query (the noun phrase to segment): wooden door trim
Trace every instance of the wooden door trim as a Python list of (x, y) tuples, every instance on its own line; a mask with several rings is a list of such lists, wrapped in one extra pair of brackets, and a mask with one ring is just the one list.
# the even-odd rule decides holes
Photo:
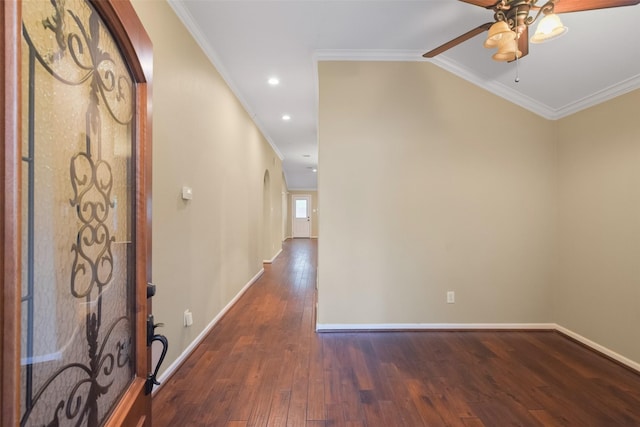
[(19, 357), (20, 335), (19, 322), (15, 321), (20, 318), (19, 284), (21, 265), (19, 209), (20, 203), (20, 190), (19, 183), (21, 167), (20, 154), (21, 129), (20, 122), (21, 115), (20, 88), (21, 63), (18, 59), (20, 54), (21, 26), (21, 2), (5, 1), (0, 8), (0, 18), (4, 29), (1, 36), (2, 56), (0, 66), (1, 90), (3, 102), (0, 107), (2, 119), (0, 125), (4, 141), (1, 159), (3, 195), (1, 195), (0, 222), (2, 238), (2, 259), (0, 263), (2, 271), (2, 291), (0, 295), (0, 328), (1, 333), (0, 346), (0, 399), (3, 403), (0, 415), (0, 426), (12, 426), (18, 425), (20, 405), (18, 390), (19, 386)]
[[(151, 418), (146, 416), (146, 406), (140, 401), (135, 398), (144, 392), (146, 380), (135, 378), (123, 395), (121, 399), (121, 403), (114, 410), (106, 421), (105, 426), (119, 427), (131, 424), (126, 421), (132, 418), (137, 419), (145, 419), (145, 425), (150, 426)], [(150, 395), (148, 399), (152, 399)]]
[(151, 404), (150, 394), (143, 403), (137, 399), (145, 391), (145, 380), (151, 368), (150, 350), (146, 344), (146, 325), (147, 315), (151, 313), (151, 306), (146, 294), (146, 284), (151, 281), (151, 202), (152, 198), (151, 173), (151, 150), (152, 120), (150, 115), (151, 107), (152, 62), (152, 43), (129, 0), (120, 0), (100, 1), (92, 0), (92, 3), (110, 29), (113, 37), (118, 42), (125, 60), (131, 68), (132, 76), (136, 84), (135, 137), (136, 143), (134, 147), (136, 189), (135, 195), (136, 224), (135, 228), (136, 280), (136, 329), (134, 333), (136, 337), (136, 355), (146, 354), (146, 357), (136, 357), (136, 377), (105, 422), (106, 426), (117, 426), (128, 425), (131, 419), (144, 419), (144, 425), (151, 426), (150, 408)]

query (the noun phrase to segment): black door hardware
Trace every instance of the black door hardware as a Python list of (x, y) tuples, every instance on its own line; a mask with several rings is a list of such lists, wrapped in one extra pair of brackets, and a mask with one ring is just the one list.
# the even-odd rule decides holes
[[(152, 392), (154, 385), (160, 385), (160, 383), (157, 379), (157, 375), (161, 365), (166, 355), (168, 348), (168, 339), (163, 335), (159, 334), (155, 334), (155, 328), (163, 326), (162, 323), (155, 324), (153, 315), (151, 313), (147, 318), (147, 346), (151, 346), (154, 341), (159, 341), (162, 345), (162, 351), (155, 369), (147, 375), (147, 379), (145, 385), (145, 394), (149, 394)], [(153, 293), (155, 293), (155, 285), (153, 285)], [(148, 287), (148, 294), (149, 292), (149, 285)]]

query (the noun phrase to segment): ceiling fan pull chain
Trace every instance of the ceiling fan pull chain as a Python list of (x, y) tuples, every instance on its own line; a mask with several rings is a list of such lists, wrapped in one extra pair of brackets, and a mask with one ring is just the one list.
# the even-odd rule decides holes
[(516, 65), (516, 72), (515, 83), (517, 83), (520, 81), (519, 74), (519, 61), (518, 48), (519, 44), (518, 41), (520, 37), (520, 33), (517, 33), (517, 35), (515, 39), (516, 48), (515, 49), (515, 53), (516, 61), (515, 59)]

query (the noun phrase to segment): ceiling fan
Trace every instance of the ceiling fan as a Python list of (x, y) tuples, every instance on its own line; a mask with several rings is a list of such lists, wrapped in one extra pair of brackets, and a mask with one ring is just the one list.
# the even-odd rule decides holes
[[(537, 43), (549, 40), (566, 32), (566, 27), (562, 26), (557, 14), (635, 5), (639, 4), (640, 0), (549, 0), (540, 7), (537, 0), (476, 0), (459, 0), (494, 11), (494, 21), (483, 24), (424, 54), (424, 58), (431, 58), (483, 32), (488, 31), (487, 39), (483, 45), (488, 48), (498, 48), (497, 53), (493, 55), (493, 59), (500, 61), (512, 61), (527, 55), (529, 51), (529, 42)], [(529, 26), (543, 16), (533, 37), (529, 39)]]

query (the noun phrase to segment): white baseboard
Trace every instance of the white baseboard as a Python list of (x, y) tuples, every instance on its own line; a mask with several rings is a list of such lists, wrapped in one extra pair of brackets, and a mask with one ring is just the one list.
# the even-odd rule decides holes
[[(158, 381), (162, 384), (164, 380), (169, 378), (174, 372), (187, 358), (202, 341), (217, 323), (249, 288), (251, 286), (261, 277), (264, 272), (264, 268), (262, 268), (239, 292), (211, 321), (189, 345), (185, 349), (179, 357), (158, 377)], [(155, 387), (152, 393), (154, 394), (162, 387)]]
[(608, 357), (624, 365), (629, 367), (638, 372), (640, 372), (640, 363), (636, 362), (621, 355), (595, 342), (560, 325), (556, 325), (556, 330), (563, 334)]
[[(640, 373), (640, 363), (636, 362), (560, 325), (553, 323), (415, 323), (399, 324), (316, 324), (316, 332), (321, 333), (341, 332), (384, 331), (419, 331), (456, 330), (463, 331), (486, 330), (542, 330), (557, 331), (606, 356)], [(258, 280), (265, 270), (261, 269), (191, 343), (175, 361), (162, 373), (158, 379), (161, 383), (172, 375), (175, 371), (201, 342), (215, 325), (248, 289), (252, 285)], [(155, 388), (153, 394), (160, 388)]]
[(434, 323), (413, 323), (409, 324), (316, 324), (316, 332), (363, 331), (409, 331), (432, 330), (555, 330), (557, 325), (550, 323)]
[(553, 323), (455, 323), (448, 324), (444, 323), (428, 324), (422, 323), (415, 324), (316, 324), (316, 331), (320, 333), (341, 332), (372, 331), (415, 331), (438, 330), (458, 330), (463, 331), (467, 330), (471, 331), (476, 330), (545, 330), (556, 331), (565, 335), (598, 352), (640, 373), (640, 363), (636, 362), (560, 325)]
[(271, 264), (280, 254), (282, 252), (282, 248), (280, 248), (280, 250), (269, 260), (263, 260), (263, 263), (267, 264)]

